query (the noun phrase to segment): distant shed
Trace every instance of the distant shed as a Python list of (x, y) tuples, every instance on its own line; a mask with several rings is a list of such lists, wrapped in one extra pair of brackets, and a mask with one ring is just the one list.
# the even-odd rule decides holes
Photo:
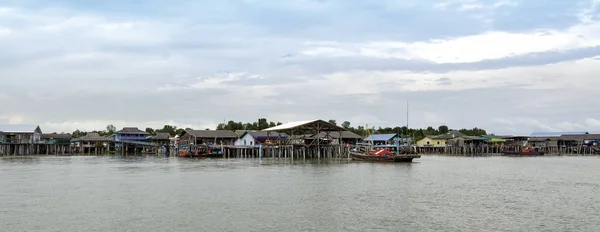
[(373, 141), (373, 143), (377, 145), (380, 144), (390, 144), (394, 143), (394, 139), (397, 138), (397, 134), (374, 134), (369, 136), (364, 139), (365, 142), (369, 142)]
[(530, 137), (559, 137), (563, 135), (581, 135), (590, 134), (587, 132), (535, 132), (531, 134)]

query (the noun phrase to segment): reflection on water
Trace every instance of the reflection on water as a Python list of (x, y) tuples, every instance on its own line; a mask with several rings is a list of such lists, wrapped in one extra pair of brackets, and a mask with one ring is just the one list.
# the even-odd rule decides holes
[(107, 156), (101, 157), (0, 157), (0, 231), (542, 231), (598, 231), (600, 227), (600, 199), (596, 196), (600, 189), (600, 157), (473, 158), (425, 156), (413, 163), (363, 163), (344, 161), (310, 160), (291, 160), (193, 159)]

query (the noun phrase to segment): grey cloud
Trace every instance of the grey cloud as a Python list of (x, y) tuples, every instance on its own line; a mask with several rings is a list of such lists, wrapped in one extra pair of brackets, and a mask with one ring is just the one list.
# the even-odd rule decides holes
[[(308, 80), (320, 79), (327, 74), (357, 70), (377, 71), (398, 70), (441, 73), (456, 70), (476, 70), (539, 65), (600, 55), (598, 48), (584, 49), (561, 53), (553, 52), (466, 64), (436, 64), (420, 61), (356, 57), (334, 58), (309, 58), (295, 55), (306, 48), (305, 42), (312, 40), (359, 41), (379, 39), (411, 41), (436, 36), (470, 34), (479, 31), (480, 22), (468, 21), (462, 16), (452, 19), (443, 16), (452, 12), (424, 14), (417, 11), (403, 15), (391, 10), (387, 12), (348, 16), (349, 9), (337, 9), (347, 14), (331, 14), (322, 21), (286, 28), (295, 18), (291, 16), (281, 21), (258, 15), (243, 15), (254, 19), (261, 24), (237, 24), (242, 18), (227, 19), (226, 14), (216, 17), (228, 24), (206, 26), (194, 22), (210, 16), (195, 12), (200, 18), (182, 14), (190, 20), (179, 24), (175, 21), (167, 22), (156, 27), (154, 32), (166, 34), (168, 39), (149, 40), (138, 43), (113, 41), (102, 39), (85, 39), (73, 31), (53, 37), (25, 30), (17, 38), (0, 41), (0, 92), (9, 98), (2, 102), (3, 111), (0, 115), (26, 115), (27, 123), (104, 121), (121, 120), (130, 122), (169, 121), (194, 125), (218, 123), (223, 120), (252, 121), (259, 117), (283, 115), (270, 119), (280, 121), (315, 118), (349, 120), (356, 124), (368, 124), (376, 126), (399, 125), (405, 122), (405, 101), (410, 100), (410, 125), (424, 127), (445, 124), (455, 128), (478, 126), (496, 133), (527, 133), (541, 128), (540, 122), (556, 127), (561, 122), (581, 122), (588, 118), (600, 119), (600, 115), (589, 99), (598, 99), (598, 93), (581, 94), (577, 89), (548, 92), (544, 90), (523, 90), (520, 85), (499, 88), (453, 91), (400, 92), (396, 91), (362, 94), (343, 95), (329, 91), (327, 85), (314, 90), (304, 85)], [(223, 82), (224, 87), (212, 89), (195, 89), (187, 87), (198, 81), (198, 77), (212, 77), (222, 72), (231, 73), (244, 72), (261, 76), (265, 79), (242, 79)], [(440, 17), (419, 27), (406, 27), (405, 25), (433, 18), (434, 14)], [(439, 31), (422, 31), (439, 24), (442, 19), (450, 24)], [(222, 3), (211, 3), (227, 14), (232, 9), (225, 9)], [(176, 88), (167, 92), (158, 89), (168, 85)], [(499, 123), (496, 118), (515, 123), (510, 125)], [(382, 3), (372, 2), (374, 8), (383, 8)], [(255, 88), (262, 85), (274, 87), (263, 90)], [(448, 83), (449, 78), (440, 78), (437, 82)], [(268, 92), (272, 95), (261, 97), (262, 91)], [(188, 6), (190, 12), (201, 8)], [(60, 43), (45, 42), (66, 39)], [(562, 94), (567, 100), (556, 98)]]
[(451, 79), (446, 77), (442, 77), (444, 78), (441, 78), (437, 80), (435, 81), (437, 81), (439, 85), (451, 85), (452, 83)]
[(339, 71), (356, 70), (405, 70), (419, 72), (430, 72), (443, 73), (456, 70), (474, 70), (499, 69), (513, 67), (518, 67), (542, 65), (593, 57), (600, 55), (600, 47), (593, 47), (591, 48), (578, 49), (562, 52), (544, 52), (493, 60), (486, 60), (474, 63), (440, 64), (426, 61), (395, 59), (388, 59), (368, 57), (342, 57), (334, 58), (312, 57), (306, 57), (299, 55), (293, 55), (289, 54), (279, 62), (283, 65), (306, 67), (310, 67), (310, 71), (314, 73), (330, 73)]

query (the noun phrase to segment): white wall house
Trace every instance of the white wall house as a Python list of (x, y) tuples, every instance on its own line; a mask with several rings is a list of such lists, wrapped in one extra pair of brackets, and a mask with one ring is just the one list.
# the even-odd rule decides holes
[(288, 138), (286, 134), (274, 132), (256, 131), (246, 131), (235, 140), (234, 145), (237, 146), (255, 146), (259, 144), (263, 144), (269, 141), (285, 140)]
[(255, 139), (254, 138), (252, 134), (247, 132), (245, 133), (235, 141), (234, 145), (237, 146), (252, 146), (256, 145)]

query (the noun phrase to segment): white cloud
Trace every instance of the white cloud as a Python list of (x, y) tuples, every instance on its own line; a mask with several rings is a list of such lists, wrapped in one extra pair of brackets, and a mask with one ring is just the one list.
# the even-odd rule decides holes
[(8, 119), (8, 124), (18, 124), (23, 123), (25, 119), (23, 118), (25, 117), (19, 116), (13, 116)]
[[(158, 88), (159, 91), (173, 91), (188, 90), (200, 93), (207, 90), (216, 91), (221, 91), (228, 94), (214, 99), (222, 104), (228, 104), (232, 102), (242, 103), (247, 106), (260, 105), (270, 101), (271, 97), (275, 97), (282, 92), (276, 90), (277, 86), (265, 84), (264, 80), (269, 78), (260, 75), (249, 73), (218, 73), (210, 76), (178, 80), (176, 86), (169, 84), (167, 84)], [(252, 83), (255, 81), (262, 81), (259, 83)]]
[[(540, 66), (512, 67), (508, 68), (473, 71), (452, 71), (444, 73), (417, 72), (405, 71), (349, 71), (323, 75), (322, 78), (312, 78), (301, 84), (287, 86), (287, 88), (310, 88), (341, 95), (354, 94), (376, 94), (384, 92), (402, 91), (406, 92), (419, 91), (437, 91), (444, 90), (457, 91), (473, 89), (498, 88), (519, 88), (531, 90), (556, 90), (568, 88), (580, 91), (595, 91), (596, 86), (600, 85), (600, 79), (596, 78), (596, 73), (600, 72), (600, 59), (592, 58)], [(536, 101), (536, 104), (544, 103), (541, 99)]]
[(196, 82), (190, 84), (190, 87), (194, 89), (221, 89), (230, 87), (226, 84), (229, 82), (244, 80), (265, 79), (259, 75), (246, 73), (222, 73), (217, 75), (208, 77), (199, 77)]
[(596, 11), (600, 5), (600, 0), (590, 0), (589, 3), (589, 7), (582, 9), (578, 16), (579, 20), (584, 23), (593, 23), (597, 17), (597, 15)]
[(316, 45), (306, 44), (310, 47), (300, 54), (307, 56), (341, 57), (348, 56), (360, 56), (391, 59), (424, 60), (436, 63), (469, 63), (495, 59), (499, 59), (535, 53), (557, 51), (566, 51), (574, 49), (594, 47), (600, 45), (600, 23), (596, 22), (583, 24), (578, 24), (564, 30), (540, 29), (526, 33), (521, 33), (497, 31), (491, 31), (476, 35), (453, 38), (437, 39), (424, 42), (417, 42), (375, 41), (363, 43), (345, 44), (337, 44), (330, 43), (323, 45)]
[(460, 6), (459, 10), (463, 11), (467, 11), (471, 10), (484, 8), (484, 6), (480, 4), (465, 4)]
[(498, 0), (492, 1), (470, 0), (446, 0), (444, 1), (438, 2), (434, 4), (434, 8), (447, 10), (448, 9), (455, 9), (459, 11), (468, 11), (486, 9), (492, 9), (508, 6), (513, 7), (518, 6), (518, 2), (511, 0)]
[[(522, 117), (515, 117), (508, 119), (496, 119), (494, 120), (500, 124), (505, 125), (504, 130), (508, 132), (517, 132), (512, 135), (528, 135), (534, 132), (588, 132), (592, 133), (600, 131), (600, 120), (591, 118), (584, 119), (573, 122), (565, 121), (557, 122), (553, 123), (546, 120), (541, 120), (536, 118)], [(521, 128), (528, 128), (527, 132)]]
[(519, 5), (518, 1), (514, 0), (497, 0), (493, 5), (494, 9), (495, 8), (506, 6), (515, 7)]
[(12, 30), (10, 28), (6, 28), (0, 27), (0, 37), (5, 36), (7, 36), (11, 34)]
[(3, 15), (7, 14), (13, 11), (13, 9), (12, 8), (4, 7), (0, 7), (0, 16)]
[(588, 118), (585, 120), (585, 124), (591, 127), (596, 128), (600, 128), (600, 120), (596, 119)]

